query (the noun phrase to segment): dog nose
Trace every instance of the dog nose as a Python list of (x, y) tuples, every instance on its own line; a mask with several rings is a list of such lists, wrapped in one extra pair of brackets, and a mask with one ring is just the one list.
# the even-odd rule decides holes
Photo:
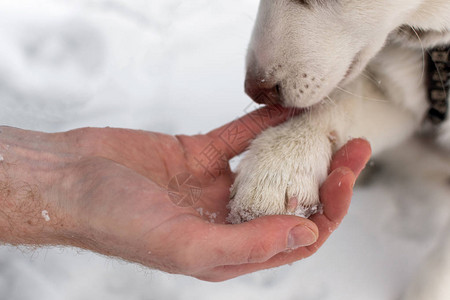
[(245, 92), (257, 103), (270, 105), (281, 104), (280, 90), (280, 86), (276, 82), (272, 82), (271, 80), (266, 79), (255, 76), (248, 72), (245, 81)]

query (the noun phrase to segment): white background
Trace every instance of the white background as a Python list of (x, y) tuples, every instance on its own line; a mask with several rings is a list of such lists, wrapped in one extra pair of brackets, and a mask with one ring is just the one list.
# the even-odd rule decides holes
[[(243, 114), (254, 106), (243, 92), (245, 54), (257, 8), (257, 0), (7, 0), (0, 0), (0, 124), (45, 131), (60, 131), (83, 126), (107, 126), (135, 128), (172, 133), (191, 134), (208, 131)], [(419, 269), (422, 261), (443, 234), (448, 234), (450, 160), (447, 153), (425, 146), (414, 140), (388, 153), (369, 168), (378, 171), (368, 184), (358, 187), (349, 214), (340, 228), (315, 256), (292, 265), (243, 277), (223, 283), (207, 283), (181, 276), (168, 275), (75, 249), (20, 249), (4, 246), (0, 247), (0, 299), (16, 300), (53, 299), (83, 300), (88, 299), (233, 299), (374, 300), (397, 299)]]

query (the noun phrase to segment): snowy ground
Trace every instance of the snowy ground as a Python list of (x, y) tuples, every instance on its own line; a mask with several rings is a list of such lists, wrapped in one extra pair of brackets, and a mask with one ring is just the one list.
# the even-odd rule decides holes
[[(254, 107), (242, 91), (245, 51), (257, 7), (257, 0), (188, 0), (0, 0), (0, 124), (46, 131), (59, 131), (82, 126), (109, 126), (138, 128), (169, 133), (192, 133), (205, 132), (237, 117)], [(83, 300), (88, 299), (215, 299), (392, 300), (397, 299), (441, 236), (449, 234), (450, 194), (450, 158), (447, 154), (414, 140), (386, 155), (374, 164), (375, 176), (357, 189), (351, 209), (342, 226), (314, 257), (292, 265), (247, 276), (223, 283), (211, 284), (180, 276), (167, 275), (85, 252), (68, 249), (46, 249), (35, 251), (5, 247), (0, 247), (0, 299), (16, 300), (55, 299)]]

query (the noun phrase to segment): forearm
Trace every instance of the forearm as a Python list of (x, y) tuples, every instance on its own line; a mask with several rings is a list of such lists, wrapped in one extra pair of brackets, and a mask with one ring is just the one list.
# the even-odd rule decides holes
[(61, 215), (61, 211), (54, 199), (55, 193), (59, 193), (53, 187), (58, 185), (63, 180), (62, 161), (47, 151), (42, 151), (36, 148), (39, 138), (46, 135), (39, 133), (32, 133), (8, 127), (0, 127), (0, 242), (16, 245), (23, 244), (41, 245), (61, 243), (64, 232), (65, 223), (68, 219)]
[[(0, 154), (3, 158), (0, 162), (0, 243), (16, 245), (66, 245), (95, 251), (105, 255), (122, 256), (129, 260), (141, 261), (127, 253), (134, 251), (133, 246), (140, 238), (136, 238), (131, 242), (124, 242), (133, 234), (124, 229), (129, 225), (130, 221), (127, 217), (134, 214), (134, 205), (123, 207), (124, 202), (134, 196), (125, 194), (132, 191), (129, 187), (140, 181), (148, 183), (142, 176), (99, 154), (90, 155), (92, 149), (101, 149), (94, 145), (99, 139), (92, 139), (86, 143), (80, 142), (84, 137), (84, 130), (66, 133), (50, 134), (0, 126)], [(161, 194), (160, 188), (155, 185), (154, 190)], [(142, 193), (142, 188), (138, 187), (135, 192)], [(148, 207), (148, 199), (143, 202)], [(133, 211), (127, 213), (127, 209)]]

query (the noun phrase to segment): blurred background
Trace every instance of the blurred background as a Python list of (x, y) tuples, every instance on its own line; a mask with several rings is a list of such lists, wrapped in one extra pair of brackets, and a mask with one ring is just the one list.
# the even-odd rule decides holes
[[(52, 132), (86, 126), (107, 126), (132, 128), (173, 133), (193, 134), (210, 130), (240, 116), (256, 107), (243, 92), (245, 53), (258, 6), (258, 0), (65, 0), (0, 0), (0, 124)], [(76, 249), (32, 249), (0, 246), (0, 299), (16, 300), (155, 299), (284, 299), (325, 300), (356, 299), (371, 300), (398, 299), (443, 236), (449, 234), (450, 188), (450, 159), (449, 154), (413, 138), (372, 162), (364, 182), (358, 187), (348, 216), (340, 228), (315, 256), (295, 264), (246, 276), (223, 283), (207, 283), (181, 276), (169, 275)]]

